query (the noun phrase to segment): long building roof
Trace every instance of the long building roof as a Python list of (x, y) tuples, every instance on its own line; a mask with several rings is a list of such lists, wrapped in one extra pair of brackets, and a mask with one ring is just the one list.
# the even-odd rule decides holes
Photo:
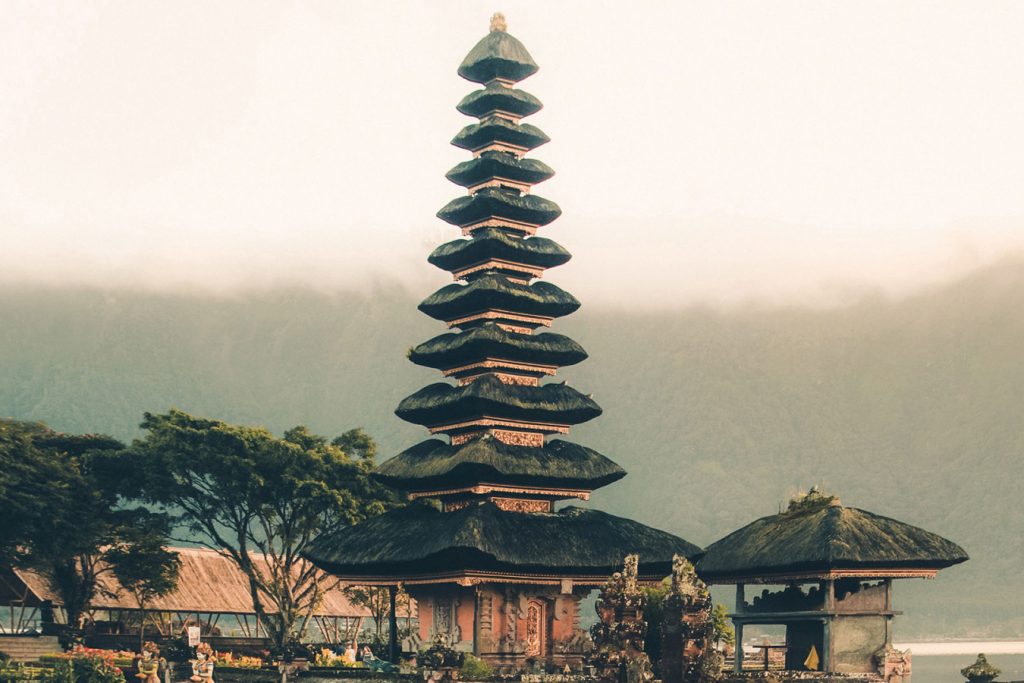
[[(175, 590), (166, 596), (153, 600), (145, 609), (152, 611), (215, 613), (228, 614), (254, 614), (247, 578), (234, 562), (211, 549), (175, 547), (170, 549), (178, 553), (181, 563), (178, 584)], [(48, 600), (59, 607), (61, 598), (52, 591), (44, 577), (33, 571), (24, 569), (16, 569), (3, 573), (0, 596), (12, 601), (24, 599), (31, 606)], [(139, 609), (139, 605), (130, 592), (121, 587), (111, 573), (105, 571), (99, 578), (100, 587), (90, 606), (95, 609)], [(367, 617), (371, 614), (366, 608), (353, 605), (347, 598), (341, 588), (333, 588), (325, 593), (323, 601), (313, 614), (328, 617)]]

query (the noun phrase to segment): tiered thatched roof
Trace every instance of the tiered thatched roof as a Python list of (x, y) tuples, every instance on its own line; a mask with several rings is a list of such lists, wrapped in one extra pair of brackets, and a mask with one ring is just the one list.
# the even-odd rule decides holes
[(458, 69), (461, 76), (486, 85), (462, 100), (458, 109), (479, 119), (459, 132), (452, 144), (474, 151), (474, 158), (452, 168), (447, 177), (469, 193), (442, 207), (437, 216), (461, 229), (464, 238), (441, 244), (428, 260), (463, 282), (442, 287), (420, 304), (419, 310), (455, 329), (423, 343), (410, 351), (412, 362), (443, 371), (452, 383), (431, 384), (402, 400), (395, 413), (403, 419), (453, 436), (453, 445), (432, 438), (379, 465), (375, 476), (418, 497), (437, 496), (440, 509), (418, 502), (319, 539), (308, 555), (318, 566), (356, 582), (428, 582), (482, 580), (558, 583), (560, 576), (602, 583), (627, 554), (640, 553), (642, 572), (659, 579), (669, 573), (674, 552), (696, 558), (699, 548), (671, 534), (598, 511), (569, 508), (553, 513), (556, 500), (587, 497), (590, 491), (624, 476), (622, 469), (594, 450), (547, 437), (600, 415), (602, 409), (587, 395), (550, 378), (559, 368), (585, 360), (586, 352), (574, 341), (560, 334), (531, 333), (581, 306), (573, 296), (546, 280), (547, 269), (566, 263), (571, 255), (552, 240), (532, 236), (560, 216), (560, 207), (535, 193), (532, 187), (554, 174), (548, 166), (524, 155), (549, 139), (542, 131), (520, 119), (541, 109), (540, 100), (517, 89), (515, 84), (538, 69), (521, 43), (505, 32), (503, 19), (496, 14), (491, 32), (475, 46)]

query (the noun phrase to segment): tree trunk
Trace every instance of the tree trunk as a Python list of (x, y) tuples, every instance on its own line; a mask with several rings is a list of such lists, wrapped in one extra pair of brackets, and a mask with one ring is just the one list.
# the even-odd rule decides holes
[(144, 643), (144, 638), (145, 616), (146, 615), (144, 601), (137, 597), (140, 609), (139, 643), (139, 650), (140, 656), (143, 651)]

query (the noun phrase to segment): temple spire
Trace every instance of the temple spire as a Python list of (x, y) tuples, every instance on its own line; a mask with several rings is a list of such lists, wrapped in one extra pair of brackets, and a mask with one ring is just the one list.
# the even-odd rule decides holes
[(539, 69), (523, 44), (505, 30), (504, 16), (495, 13), (489, 33), (477, 42), (457, 69), (460, 76), (480, 86), (458, 102), (457, 110), (473, 119), (452, 141), (467, 154), (447, 175), (460, 193), (437, 214), (453, 226), (451, 240), (437, 247), (427, 260), (451, 276), (453, 281), (425, 299), (418, 308), (450, 328), (409, 350), (409, 361), (440, 371), (440, 379), (400, 401), (396, 415), (428, 429), (432, 436), (379, 465), (373, 474), (377, 480), (403, 490), (410, 499), (425, 499), (321, 536), (306, 554), (318, 566), (355, 585), (405, 585), (418, 608), (418, 642), (443, 640), (462, 652), (471, 652), (504, 673), (535, 663), (544, 667), (581, 666), (589, 640), (579, 626), (579, 604), (592, 587), (602, 585), (626, 555), (639, 555), (638, 577), (655, 582), (669, 573), (673, 554), (696, 558), (701, 549), (673, 535), (596, 510), (569, 506), (555, 509), (556, 501), (589, 498), (591, 491), (620, 479), (626, 472), (608, 458), (587, 447), (558, 437), (575, 425), (597, 417), (602, 411), (590, 396), (551, 378), (563, 367), (582, 362), (588, 355), (575, 340), (545, 329), (580, 307), (580, 301), (547, 280), (549, 272), (569, 260), (570, 253), (546, 235), (562, 209), (534, 191), (555, 172), (529, 154), (549, 140), (539, 128), (521, 120), (542, 109), (540, 100), (516, 86)]

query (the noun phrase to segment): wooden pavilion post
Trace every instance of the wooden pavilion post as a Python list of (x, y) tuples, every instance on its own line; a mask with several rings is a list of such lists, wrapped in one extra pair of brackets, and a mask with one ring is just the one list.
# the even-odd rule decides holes
[(826, 613), (823, 625), (823, 643), (821, 661), (821, 672), (831, 672), (833, 649), (831, 633), (831, 625), (835, 608), (835, 581), (831, 579), (824, 581), (824, 609)]
[(397, 585), (392, 585), (388, 587), (390, 604), (389, 615), (389, 660), (393, 663), (398, 664), (398, 632), (396, 608), (397, 602)]
[[(743, 620), (734, 620), (735, 639), (734, 662), (734, 672), (738, 673), (742, 671), (743, 663)], [(736, 598), (735, 613), (740, 614), (744, 611), (745, 605), (745, 599), (744, 584), (741, 582), (736, 584)]]
[(885, 594), (885, 601), (884, 608), (886, 613), (885, 624), (885, 643), (886, 647), (892, 647), (892, 634), (893, 620), (892, 609), (893, 611), (892, 594), (893, 582), (892, 578), (884, 578)]

